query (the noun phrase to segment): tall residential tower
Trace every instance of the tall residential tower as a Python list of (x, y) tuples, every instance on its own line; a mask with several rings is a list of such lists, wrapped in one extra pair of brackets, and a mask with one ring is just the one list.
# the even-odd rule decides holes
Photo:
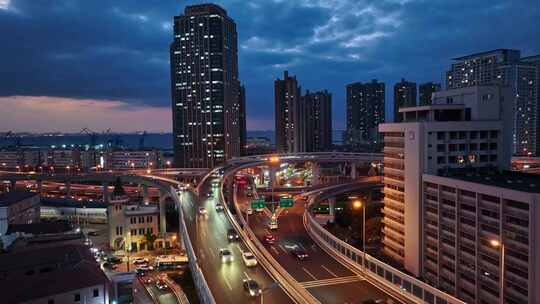
[(307, 91), (305, 95), (301, 98), (306, 112), (305, 117), (305, 124), (306, 152), (312, 152), (329, 151), (332, 147), (332, 110), (331, 112), (332, 94), (325, 90), (324, 91), (312, 92)]
[(366, 83), (358, 82), (350, 84), (346, 86), (347, 128), (345, 135), (345, 144), (355, 150), (369, 150), (379, 148), (381, 142), (378, 130), (378, 125), (385, 122), (385, 84), (376, 80)]
[(417, 100), (417, 90), (416, 83), (407, 81), (402, 78), (400, 82), (394, 85), (394, 122), (401, 122), (401, 116), (399, 113), (399, 108), (409, 107), (413, 107), (417, 105), (416, 98)]
[(292, 153), (305, 151), (305, 146), (306, 142), (305, 138), (304, 111), (303, 103), (301, 101), (301, 90), (295, 76), (289, 76), (288, 71), (285, 71), (283, 79), (276, 79), (274, 83), (275, 103), (275, 122), (276, 144), (276, 150), (279, 152), (285, 152)]
[(211, 168), (234, 156), (240, 156), (240, 150), (240, 84), (238, 79), (237, 38), (236, 25), (223, 8), (213, 4), (186, 6), (183, 16), (174, 16), (174, 39), (170, 47), (171, 80), (173, 123), (173, 143), (176, 167)]

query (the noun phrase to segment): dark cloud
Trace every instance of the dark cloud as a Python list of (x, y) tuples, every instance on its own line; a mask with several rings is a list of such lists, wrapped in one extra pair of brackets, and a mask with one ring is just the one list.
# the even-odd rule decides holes
[[(305, 90), (329, 89), (334, 95), (334, 119), (338, 128), (344, 127), (344, 88), (347, 83), (375, 78), (386, 82), (388, 108), (391, 101), (393, 83), (402, 77), (418, 82), (440, 80), (452, 57), (495, 48), (517, 48), (527, 55), (540, 53), (540, 9), (536, 0), (511, 1), (493, 0), (471, 1), (383, 0), (231, 0), (219, 2), (238, 23), (240, 78), (246, 83), (248, 98), (248, 118), (254, 127), (272, 127), (269, 117), (273, 110), (273, 79), (282, 75), (283, 68), (296, 74)], [(168, 49), (172, 36), (171, 24), (173, 16), (181, 13), (188, 2), (175, 0), (134, 1), (80, 0), (38, 1), (34, 0), (0, 1), (0, 35), (3, 41), (0, 50), (0, 95), (49, 96), (119, 100), (134, 104), (165, 106), (170, 105)], [(9, 3), (7, 10), (1, 3)]]

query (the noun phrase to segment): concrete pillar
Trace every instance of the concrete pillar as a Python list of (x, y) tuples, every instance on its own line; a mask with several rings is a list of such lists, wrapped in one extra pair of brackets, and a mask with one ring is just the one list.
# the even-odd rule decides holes
[(150, 200), (149, 199), (148, 185), (144, 184), (143, 184), (139, 186), (142, 187), (142, 191), (143, 203), (148, 204)]
[(334, 223), (335, 219), (335, 210), (336, 198), (334, 197), (332, 197), (327, 200), (328, 201), (329, 209), (329, 217), (330, 215), (329, 221), (332, 223)]
[(70, 181), (66, 181), (65, 183), (66, 191), (66, 196), (70, 197), (71, 195), (71, 183)]
[(109, 203), (110, 199), (109, 193), (108, 190), (109, 183), (108, 182), (104, 182), (102, 183), (103, 191), (103, 200), (105, 203)]
[(357, 170), (356, 163), (352, 162), (351, 164), (350, 162), (351, 168), (351, 175), (350, 175), (352, 180), (356, 180), (357, 178)]
[(275, 166), (270, 166), (269, 169), (269, 187), (277, 187), (277, 182), (276, 177), (277, 169), (279, 169)]
[(165, 235), (166, 231), (166, 206), (165, 201), (166, 203), (167, 192), (163, 190), (159, 190), (159, 211), (160, 217), (159, 222), (160, 220), (160, 226), (159, 230), (162, 235)]
[(317, 163), (312, 163), (312, 184), (313, 186), (321, 184), (320, 183), (320, 165)]
[(41, 180), (36, 180), (36, 185), (37, 191), (41, 196), (42, 190), (43, 181)]

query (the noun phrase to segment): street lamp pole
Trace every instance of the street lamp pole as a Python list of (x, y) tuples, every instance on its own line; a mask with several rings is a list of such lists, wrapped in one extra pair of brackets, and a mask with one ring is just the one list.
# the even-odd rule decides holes
[(499, 248), (500, 246), (501, 252), (501, 266), (500, 283), (500, 287), (501, 291), (499, 299), (499, 304), (504, 304), (504, 293), (505, 287), (504, 289), (505, 279), (505, 246), (501, 236), (501, 241), (497, 240), (494, 239), (489, 242), (493, 246), (491, 247)]

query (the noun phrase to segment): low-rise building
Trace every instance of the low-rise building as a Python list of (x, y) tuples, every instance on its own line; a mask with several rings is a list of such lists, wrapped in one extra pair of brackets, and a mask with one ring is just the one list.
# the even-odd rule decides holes
[(152, 205), (141, 205), (130, 203), (129, 199), (121, 185), (120, 181), (117, 181), (112, 195), (108, 209), (109, 239), (110, 246), (113, 250), (120, 251), (139, 251), (152, 249), (154, 246), (153, 242), (149, 243), (149, 235), (155, 240), (159, 234), (159, 207)]
[(117, 170), (128, 169), (154, 169), (160, 167), (160, 151), (156, 150), (113, 150), (111, 151), (107, 151), (104, 155), (104, 168), (107, 169)]
[(62, 245), (60, 246), (34, 248), (27, 250), (14, 251), (2, 255), (0, 262), (0, 283), (2, 294), (2, 303), (55, 304), (81, 303), (90, 304), (110, 304), (109, 294), (110, 286), (109, 281), (95, 260), (88, 247), (80, 245)]
[(8, 229), (9, 225), (20, 224), (30, 224), (39, 222), (40, 218), (40, 197), (38, 193), (23, 191), (10, 191), (12, 192), (7, 192), (0, 195), (0, 236), (5, 235)]

